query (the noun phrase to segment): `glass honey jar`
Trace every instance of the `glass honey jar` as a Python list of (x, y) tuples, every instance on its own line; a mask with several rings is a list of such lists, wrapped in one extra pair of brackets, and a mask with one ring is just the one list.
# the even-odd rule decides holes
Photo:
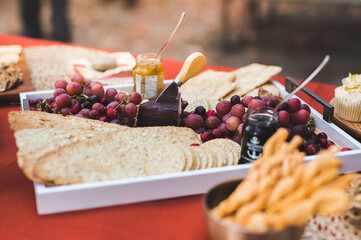
[(144, 98), (148, 99), (152, 99), (156, 98), (162, 92), (164, 88), (164, 69), (161, 63), (160, 57), (155, 53), (142, 53), (137, 56), (136, 61), (136, 65), (133, 69), (134, 85), (134, 91), (138, 92)]

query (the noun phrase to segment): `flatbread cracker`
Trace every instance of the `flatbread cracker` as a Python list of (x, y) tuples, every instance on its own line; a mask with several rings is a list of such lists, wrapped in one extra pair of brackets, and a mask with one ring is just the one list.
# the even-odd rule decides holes
[(207, 99), (214, 98), (218, 99), (222, 98), (232, 91), (236, 87), (236, 83), (234, 82), (235, 78), (235, 74), (231, 72), (226, 72), (210, 70), (206, 70), (192, 79), (187, 82), (180, 87), (180, 91), (183, 99), (189, 101), (189, 99)]
[(226, 100), (230, 98), (234, 95), (244, 96), (245, 95), (252, 90), (262, 85), (268, 81), (272, 76), (276, 75), (282, 71), (282, 68), (278, 66), (271, 66), (254, 63), (247, 66), (238, 69), (232, 72), (237, 76), (235, 81), (237, 85), (236, 89), (234, 90), (226, 96)]

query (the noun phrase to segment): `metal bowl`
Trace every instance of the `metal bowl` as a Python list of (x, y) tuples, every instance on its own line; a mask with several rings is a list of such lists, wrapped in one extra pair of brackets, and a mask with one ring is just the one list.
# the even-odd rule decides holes
[(210, 211), (215, 207), (223, 200), (227, 198), (235, 189), (242, 180), (231, 180), (233, 181), (228, 181), (215, 186), (209, 191), (206, 194), (203, 201), (206, 219), (207, 226), (210, 239), (245, 240), (296, 240), (301, 239), (304, 229), (304, 227), (289, 227), (281, 231), (270, 231), (263, 233), (250, 232), (249, 230), (244, 229), (240, 226), (226, 221), (213, 215)]

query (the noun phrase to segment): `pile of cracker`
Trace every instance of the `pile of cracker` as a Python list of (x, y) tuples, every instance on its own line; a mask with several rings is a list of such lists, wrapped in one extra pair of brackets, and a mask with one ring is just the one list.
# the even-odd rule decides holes
[(230, 72), (207, 70), (191, 79), (180, 87), (180, 91), (184, 100), (188, 101), (189, 104), (186, 110), (191, 111), (198, 106), (204, 106), (206, 110), (213, 109), (220, 99), (229, 99), (234, 95), (244, 96), (246, 95), (257, 96), (260, 89), (265, 91), (274, 96), (279, 96), (279, 92), (276, 86), (273, 85), (270, 81), (271, 77), (281, 72), (282, 68), (278, 66), (271, 66), (254, 63), (243, 67), (242, 67)]
[(15, 133), (16, 143), (18, 147), (18, 164), (28, 178), (34, 181), (48, 185), (59, 185), (110, 180), (193, 170), (207, 168), (226, 166), (238, 164), (241, 149), (239, 145), (231, 140), (223, 139), (216, 139), (203, 144), (196, 133), (192, 129), (172, 126), (158, 127), (134, 128), (87, 119), (35, 111), (15, 111), (9, 113), (9, 122)]

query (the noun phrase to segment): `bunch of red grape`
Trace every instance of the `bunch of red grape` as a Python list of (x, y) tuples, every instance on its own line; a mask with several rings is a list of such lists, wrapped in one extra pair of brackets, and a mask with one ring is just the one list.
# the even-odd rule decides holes
[[(205, 142), (215, 138), (224, 138), (231, 139), (239, 143), (241, 143), (243, 125), (247, 117), (246, 108), (250, 108), (254, 107), (263, 106), (274, 108), (280, 103), (279, 97), (270, 97), (264, 96), (258, 97), (246, 96), (241, 99), (238, 95), (234, 95), (230, 101), (225, 100), (219, 102), (216, 106), (216, 111), (212, 110), (206, 111), (204, 107), (199, 106), (192, 112), (188, 112), (184, 111), (181, 116), (181, 126), (190, 127), (200, 134), (201, 140)], [(308, 124), (310, 120), (310, 108), (307, 104), (302, 104), (298, 98), (292, 98), (280, 106), (279, 115), (279, 121), (280, 127), (285, 127), (289, 132), (289, 140), (296, 134), (300, 135), (305, 140), (299, 149), (309, 155), (315, 154), (321, 150), (327, 148), (334, 143), (327, 138), (327, 134), (322, 132), (317, 135), (314, 131), (309, 128)], [(183, 103), (182, 105), (187, 105)]]
[(45, 99), (29, 100), (30, 110), (41, 110), (48, 109), (48, 112), (59, 113), (65, 116), (70, 115), (98, 120), (113, 123), (130, 126), (134, 126), (137, 113), (137, 106), (142, 102), (142, 98), (140, 94), (136, 92), (133, 92), (128, 95), (124, 92), (119, 92), (113, 88), (109, 88), (105, 91), (102, 84), (97, 81), (86, 80), (81, 74), (76, 73), (71, 76), (71, 83), (64, 80), (57, 80), (55, 83), (55, 89), (53, 98)]

